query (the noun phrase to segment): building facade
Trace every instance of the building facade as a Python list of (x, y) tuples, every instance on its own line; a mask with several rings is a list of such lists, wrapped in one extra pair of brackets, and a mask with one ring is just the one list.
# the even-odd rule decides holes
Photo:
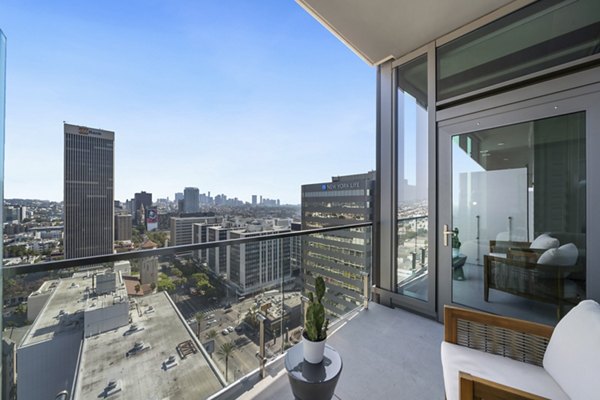
[(221, 217), (171, 217), (170, 222), (170, 245), (175, 246), (184, 245), (193, 243), (193, 225), (197, 223), (214, 224), (220, 221)]
[[(340, 316), (360, 305), (363, 289), (363, 275), (371, 271), (371, 230), (366, 228), (357, 228), (335, 232), (310, 235), (302, 239), (302, 261), (304, 276), (304, 286), (306, 290), (314, 291), (314, 278), (321, 275), (326, 281), (328, 288), (324, 301), (326, 309), (333, 315)], [(310, 229), (345, 225), (354, 222), (366, 222), (373, 221), (375, 193), (375, 172), (336, 177), (330, 182), (303, 185), (301, 202), (302, 222), (302, 229)]]
[(119, 214), (115, 216), (115, 241), (126, 241), (132, 239), (132, 216), (129, 214)]
[[(270, 287), (280, 287), (283, 283), (292, 279), (290, 256), (290, 239), (274, 239), (230, 246), (229, 257), (229, 279), (236, 287), (238, 296), (245, 296)], [(229, 239), (247, 238), (272, 235), (278, 233), (291, 232), (290, 227), (274, 226), (266, 229), (260, 223), (250, 224), (245, 229), (234, 229), (229, 232)]]
[(64, 239), (65, 259), (78, 258), (113, 253), (114, 227), (114, 132), (68, 124), (64, 123), (64, 215), (65, 235)]

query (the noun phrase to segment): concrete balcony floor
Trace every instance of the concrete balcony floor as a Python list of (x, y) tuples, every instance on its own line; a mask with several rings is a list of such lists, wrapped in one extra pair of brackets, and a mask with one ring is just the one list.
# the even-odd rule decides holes
[[(440, 356), (440, 344), (443, 339), (443, 326), (437, 322), (408, 312), (371, 303), (368, 310), (363, 310), (350, 319), (328, 338), (328, 344), (334, 347), (342, 356), (344, 367), (336, 389), (334, 399), (349, 400), (362, 400), (371, 398), (384, 399), (431, 400), (444, 398), (443, 379)], [(241, 399), (269, 400), (274, 399), (289, 400), (293, 399), (287, 376), (284, 369), (279, 370), (261, 381), (250, 391), (244, 394)]]

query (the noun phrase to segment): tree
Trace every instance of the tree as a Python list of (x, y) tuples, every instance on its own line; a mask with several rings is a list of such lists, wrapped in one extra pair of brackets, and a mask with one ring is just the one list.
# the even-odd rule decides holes
[(195, 316), (197, 324), (197, 337), (200, 338), (201, 326), (201, 324), (206, 314), (203, 312), (201, 311), (197, 313), (196, 312)]
[(225, 376), (227, 382), (228, 374), (228, 360), (232, 355), (232, 354), (236, 349), (236, 345), (232, 342), (227, 342), (222, 344), (216, 352), (219, 357), (221, 360), (225, 360)]
[(218, 335), (217, 331), (213, 329), (211, 329), (206, 335), (207, 339), (215, 339)]
[(140, 284), (136, 284), (134, 288), (136, 293), (137, 295), (141, 289), (141, 288)]
[(175, 291), (175, 285), (172, 280), (165, 275), (161, 273), (159, 276), (158, 285), (158, 291), (162, 291), (173, 292)]

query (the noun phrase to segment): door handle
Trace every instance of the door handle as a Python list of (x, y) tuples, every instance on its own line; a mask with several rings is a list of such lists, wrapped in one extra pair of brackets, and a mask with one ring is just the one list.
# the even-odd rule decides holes
[(445, 247), (449, 246), (448, 245), (448, 236), (450, 236), (454, 235), (454, 232), (451, 230), (449, 230), (449, 226), (445, 224), (444, 226), (443, 237), (443, 242)]

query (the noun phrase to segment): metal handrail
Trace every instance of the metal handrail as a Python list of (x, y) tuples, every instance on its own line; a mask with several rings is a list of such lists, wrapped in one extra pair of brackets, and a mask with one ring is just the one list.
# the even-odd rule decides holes
[(397, 222), (407, 221), (412, 220), (428, 218), (428, 215), (423, 215), (421, 216), (409, 217), (399, 218), (398, 217)]
[(268, 235), (218, 241), (185, 245), (165, 247), (155, 249), (134, 251), (121, 253), (61, 260), (30, 264), (3, 267), (4, 272), (11, 271), (19, 274), (26, 273), (42, 272), (93, 265), (149, 257), (170, 255), (187, 252), (225, 246), (245, 244), (270, 240), (287, 238), (349, 229), (369, 227), (372, 226), (372, 222), (359, 223), (329, 227), (279, 233)]

